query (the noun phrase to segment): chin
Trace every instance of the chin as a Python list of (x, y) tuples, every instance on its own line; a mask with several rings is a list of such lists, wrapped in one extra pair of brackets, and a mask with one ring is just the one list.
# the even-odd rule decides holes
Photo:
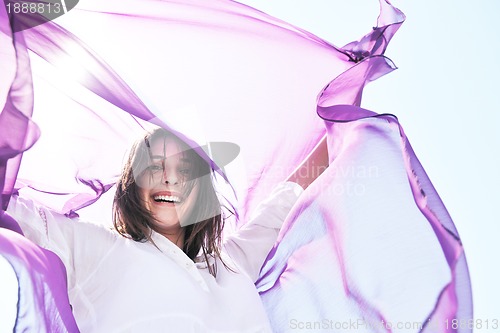
[(158, 227), (168, 229), (173, 228), (177, 228), (181, 226), (181, 224), (178, 218), (169, 217), (154, 215), (156, 221), (155, 223)]

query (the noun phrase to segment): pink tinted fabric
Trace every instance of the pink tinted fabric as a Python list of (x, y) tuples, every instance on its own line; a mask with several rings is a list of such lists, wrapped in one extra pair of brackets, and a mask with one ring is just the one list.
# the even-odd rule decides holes
[(286, 221), (278, 241), (263, 268), (257, 285), (271, 318), (276, 331), (311, 327), (341, 332), (349, 329), (370, 332), (461, 332), (471, 331), (465, 325), (456, 328), (453, 320), (458, 319), (464, 322), (472, 318), (470, 283), (463, 250), (456, 229), (449, 228), (451, 220), (414, 153), (395, 116), (377, 114), (354, 105), (336, 104), (344, 102), (339, 96), (339, 88), (353, 96), (359, 96), (359, 86), (379, 75), (379, 69), (390, 65), (385, 58), (373, 56), (344, 73), (323, 91), (318, 103), (318, 115), (325, 120), (328, 137), (330, 167), (306, 191)]
[[(57, 21), (12, 34), (4, 10), (1, 25), (2, 74), (0, 96), (4, 108), (0, 117), (0, 167), (4, 207), (14, 187), (54, 210), (70, 215), (95, 201), (112, 186), (120, 172), (123, 157), (133, 140), (153, 123), (175, 131), (195, 148), (213, 140), (231, 142), (241, 146), (241, 156), (224, 170), (231, 186), (224, 185), (224, 173), (219, 170), (221, 193), (238, 209), (241, 224), (259, 201), (300, 163), (327, 133), (331, 166), (304, 194), (285, 223), (280, 238), (265, 263), (257, 286), (276, 332), (286, 331), (294, 323), (314, 323), (329, 319), (337, 332), (336, 323), (362, 320), (368, 332), (399, 331), (380, 323), (421, 322), (424, 331), (433, 331), (433, 325), (441, 325), (440, 331), (450, 331), (452, 318), (471, 319), (471, 301), (467, 267), (457, 231), (394, 116), (380, 115), (360, 108), (363, 86), (394, 69), (392, 62), (383, 55), (390, 40), (404, 20), (404, 14), (383, 0), (377, 27), (361, 39), (340, 48), (298, 28), (236, 2), (188, 0), (182, 1), (84, 1)], [(19, 170), (20, 153), (28, 149)], [(32, 53), (28, 59), (25, 45)]]
[[(70, 307), (67, 291), (66, 270), (60, 259), (53, 253), (34, 244), (17, 233), (8, 229), (0, 228), (0, 253), (11, 265), (16, 275), (20, 287), (18, 292), (17, 317), (14, 332), (23, 332), (32, 331), (48, 333), (59, 332), (79, 332)], [(7, 216), (0, 216), (0, 223), (4, 222)]]

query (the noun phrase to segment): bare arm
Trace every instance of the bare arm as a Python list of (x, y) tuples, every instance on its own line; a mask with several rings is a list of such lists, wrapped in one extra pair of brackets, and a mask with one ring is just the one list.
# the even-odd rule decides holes
[(318, 143), (311, 153), (304, 161), (289, 177), (287, 181), (295, 182), (301, 186), (305, 189), (328, 167), (329, 163), (327, 147), (326, 136)]

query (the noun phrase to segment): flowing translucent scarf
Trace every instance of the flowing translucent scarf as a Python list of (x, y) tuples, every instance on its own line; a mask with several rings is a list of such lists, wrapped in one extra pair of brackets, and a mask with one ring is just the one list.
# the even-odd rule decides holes
[[(387, 1), (381, 0), (377, 27), (361, 39), (340, 48), (298, 28), (234, 1), (86, 0), (57, 20), (18, 32), (34, 22), (16, 20), (11, 26), (6, 7), (0, 4), (0, 107), (0, 186), (4, 210), (13, 191), (21, 191), (61, 214), (73, 215), (96, 200), (116, 182), (125, 153), (134, 139), (152, 124), (169, 128), (194, 147), (217, 141), (235, 142), (242, 150), (237, 159), (223, 169), (218, 169), (222, 193), (237, 210), (241, 224), (271, 188), (286, 178), (327, 134), (330, 162), (328, 169), (305, 191), (286, 220), (278, 240), (264, 264), (256, 285), (276, 333), (295, 329), (358, 330), (368, 332), (466, 332), (471, 330), (455, 321), (472, 318), (471, 290), (466, 262), (458, 233), (439, 197), (415, 155), (396, 117), (368, 111), (360, 107), (363, 85), (395, 69), (384, 53), (388, 43), (403, 21), (405, 16)], [(72, 313), (52, 276), (47, 276), (47, 288), (31, 290), (28, 278), (20, 282), (20, 299), (53, 299), (64, 319)], [(39, 311), (26, 325), (37, 331), (75, 331), (74, 321), (54, 321)], [(20, 263), (12, 245), (24, 247), (17, 237), (3, 237), (0, 249), (16, 271), (31, 266), (32, 282), (37, 268), (28, 262)], [(20, 232), (16, 224), (4, 213), (3, 225)], [(44, 259), (48, 265), (59, 265), (58, 259), (48, 255)], [(232, 184), (223, 189), (226, 178)]]

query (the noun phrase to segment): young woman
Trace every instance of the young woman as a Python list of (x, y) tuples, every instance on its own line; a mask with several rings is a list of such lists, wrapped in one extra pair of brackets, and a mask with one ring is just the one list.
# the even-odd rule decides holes
[[(84, 10), (70, 11), (73, 18), (18, 31), (34, 20), (17, 20), (15, 13), (0, 12), (0, 46), (5, 64), (0, 87), (0, 206), (3, 210), (15, 190), (21, 154), (32, 147), (41, 133), (48, 139), (23, 158), (28, 186), (41, 182), (62, 189), (57, 193), (73, 191), (71, 180), (59, 176), (70, 169), (66, 162), (77, 161), (75, 171), (84, 172), (83, 182), (108, 178), (115, 171), (93, 152), (112, 153), (124, 134), (138, 127), (137, 121), (174, 120), (175, 127), (203, 114), (200, 123), (211, 130), (206, 137), (237, 142), (254, 154), (252, 178), (262, 171), (296, 164), (324, 128), (311, 112), (317, 105), (317, 115), (325, 121), (332, 163), (322, 178), (313, 184), (294, 206), (301, 187), (288, 182), (279, 185), (237, 233), (221, 241), (222, 218), (210, 178), (204, 179), (208, 166), (176, 138), (167, 133), (150, 136), (135, 147), (115, 203), (115, 231), (66, 218), (21, 198), (12, 198), (9, 210), (21, 223), (26, 236), (59, 255), (66, 266), (70, 299), (81, 331), (240, 332), (269, 331), (268, 316), (274, 332), (322, 328), (351, 327), (349, 323), (384, 323), (374, 328), (375, 332), (391, 330), (385, 323), (436, 321), (445, 332), (445, 323), (472, 318), (471, 293), (466, 262), (459, 234), (395, 117), (358, 108), (365, 84), (395, 69), (393, 63), (383, 55), (392, 37), (404, 20), (404, 15), (387, 1), (380, 1), (380, 19), (370, 33), (342, 48), (235, 1), (106, 1), (85, 1)], [(37, 303), (53, 289), (66, 294), (66, 286), (61, 283), (58, 289), (46, 288), (37, 271), (25, 270), (37, 289), (32, 303), (21, 302), (22, 296), (32, 291), (21, 277), (16, 330), (43, 332), (66, 331), (36, 326), (26, 313), (42, 313), (50, 322), (62, 309)], [(52, 176), (35, 175), (41, 158), (53, 162), (60, 156), (62, 166)], [(319, 172), (299, 172), (288, 179), (305, 187)], [(81, 197), (65, 201), (64, 213), (87, 203)], [(16, 229), (16, 223), (0, 210), (0, 224)], [(249, 197), (262, 199), (263, 187), (257, 186)], [(67, 299), (59, 298), (68, 314), (72, 316)], [(324, 168), (318, 162), (304, 164), (319, 171)], [(0, 231), (1, 239), (16, 242), (15, 238)], [(0, 241), (0, 253), (14, 253)], [(21, 262), (26, 257), (17, 252), (11, 258)], [(287, 226), (280, 226), (292, 205)], [(54, 266), (50, 260), (40, 260), (46, 268)], [(109, 149), (98, 149), (87, 144), (107, 145)], [(41, 126), (37, 127), (32, 118), (33, 110)], [(115, 142), (108, 134), (110, 130), (117, 134)], [(281, 228), (276, 246), (269, 252)]]
[[(78, 326), (82, 332), (120, 332), (124, 331), (151, 332), (270, 332), (269, 322), (254, 284), (262, 264), (275, 241), (282, 223), (303, 189), (296, 182), (281, 183), (256, 210), (251, 220), (232, 236), (222, 239), (224, 222), (219, 201), (211, 177), (209, 164), (190, 147), (170, 133), (162, 129), (157, 129), (139, 140), (133, 147), (117, 186), (114, 204), (114, 230), (77, 220), (72, 221), (22, 198), (12, 199), (8, 212), (20, 223), (25, 235), (39, 245), (56, 253), (62, 260), (67, 270), (69, 297)], [(311, 172), (300, 172), (299, 168), (290, 178), (306, 188), (311, 179)], [(324, 144), (309, 157), (318, 163), (327, 161), (325, 148)]]

